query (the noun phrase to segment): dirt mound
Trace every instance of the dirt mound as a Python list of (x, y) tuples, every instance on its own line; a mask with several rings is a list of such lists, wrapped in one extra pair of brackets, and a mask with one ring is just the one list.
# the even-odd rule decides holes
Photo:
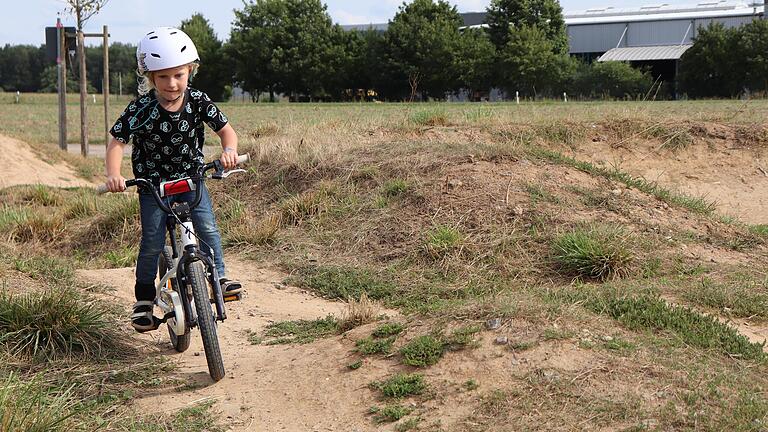
[(0, 135), (0, 163), (4, 168), (4, 174), (0, 179), (0, 188), (16, 185), (27, 184), (41, 184), (58, 187), (92, 186), (92, 183), (78, 177), (70, 167), (62, 163), (51, 165), (33, 151), (29, 145), (22, 141)]
[(597, 137), (580, 141), (571, 154), (578, 158), (610, 167), (615, 167), (672, 189), (696, 196), (700, 196), (716, 203), (720, 212), (752, 224), (768, 224), (768, 161), (766, 157), (766, 148), (753, 140), (745, 140), (743, 131), (723, 125), (707, 124), (699, 127), (704, 129), (703, 136), (689, 136), (690, 142), (677, 148), (672, 148), (664, 137), (652, 140), (640, 138), (620, 145), (610, 140), (602, 140)]

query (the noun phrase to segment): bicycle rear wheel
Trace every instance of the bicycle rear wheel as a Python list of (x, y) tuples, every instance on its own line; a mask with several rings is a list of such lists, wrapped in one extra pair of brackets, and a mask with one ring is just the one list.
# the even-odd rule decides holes
[[(178, 352), (183, 352), (187, 350), (191, 341), (191, 333), (188, 326), (184, 323), (186, 331), (182, 335), (178, 335), (174, 332), (172, 324), (169, 321), (167, 324), (170, 340), (174, 349)], [(161, 278), (167, 271), (171, 269), (173, 265), (172, 250), (170, 246), (166, 246), (160, 256), (158, 267), (159, 267), (159, 274)], [(175, 277), (174, 279), (170, 279), (172, 289), (178, 293)]]
[(207, 361), (209, 372), (214, 381), (219, 381), (225, 376), (225, 372), (219, 344), (214, 316), (210, 300), (207, 282), (203, 265), (201, 262), (197, 261), (189, 265), (187, 271), (187, 277), (190, 283), (194, 299), (198, 325), (200, 329)]

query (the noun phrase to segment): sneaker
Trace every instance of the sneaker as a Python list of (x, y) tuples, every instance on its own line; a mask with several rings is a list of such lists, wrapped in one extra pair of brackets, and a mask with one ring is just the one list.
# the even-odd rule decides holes
[(243, 291), (242, 285), (239, 281), (230, 280), (226, 278), (222, 278), (219, 280), (222, 291), (223, 296), (229, 296), (238, 294)]
[(131, 323), (134, 329), (141, 333), (159, 328), (153, 315), (153, 301), (146, 300), (142, 300), (136, 302), (133, 306), (133, 313), (131, 316)]

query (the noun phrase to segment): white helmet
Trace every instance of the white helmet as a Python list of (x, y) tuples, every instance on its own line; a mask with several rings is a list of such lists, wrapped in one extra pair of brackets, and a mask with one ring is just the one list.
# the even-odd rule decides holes
[(171, 68), (199, 61), (198, 53), (194, 44), (190, 37), (181, 30), (171, 27), (159, 27), (148, 33), (144, 37), (139, 43), (137, 49), (137, 58), (138, 68), (141, 73)]

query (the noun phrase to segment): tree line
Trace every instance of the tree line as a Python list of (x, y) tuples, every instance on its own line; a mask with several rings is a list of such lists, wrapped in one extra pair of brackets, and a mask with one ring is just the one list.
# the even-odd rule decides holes
[[(237, 10), (228, 41), (219, 40), (206, 18), (198, 13), (179, 25), (196, 42), (202, 65), (192, 84), (218, 100), (226, 100), (237, 85), (258, 99), (262, 95), (271, 100), (281, 93), (295, 100), (348, 100), (373, 95), (382, 100), (414, 100), (441, 99), (460, 90), (474, 100), (485, 96), (494, 87), (525, 98), (558, 97), (565, 91), (572, 97), (595, 98), (638, 98), (647, 95), (654, 83), (649, 71), (634, 69), (624, 62), (588, 63), (570, 56), (562, 10), (557, 0), (492, 0), (486, 11), (487, 28), (462, 28), (463, 22), (457, 8), (444, 0), (415, 0), (402, 4), (384, 32), (372, 29), (347, 31), (333, 23), (322, 0), (253, 0)], [(702, 30), (681, 63), (680, 89), (692, 97), (733, 96), (745, 90), (762, 91), (766, 88), (764, 52), (768, 41), (768, 22), (756, 22), (730, 31), (716, 24)], [(5, 45), (0, 50), (0, 86), (7, 91), (56, 91), (55, 65), (46, 64), (43, 47)], [(135, 92), (135, 45), (116, 43), (110, 46), (111, 91), (116, 94), (118, 77), (122, 75), (123, 93)], [(101, 92), (101, 47), (87, 48), (89, 88)]]

